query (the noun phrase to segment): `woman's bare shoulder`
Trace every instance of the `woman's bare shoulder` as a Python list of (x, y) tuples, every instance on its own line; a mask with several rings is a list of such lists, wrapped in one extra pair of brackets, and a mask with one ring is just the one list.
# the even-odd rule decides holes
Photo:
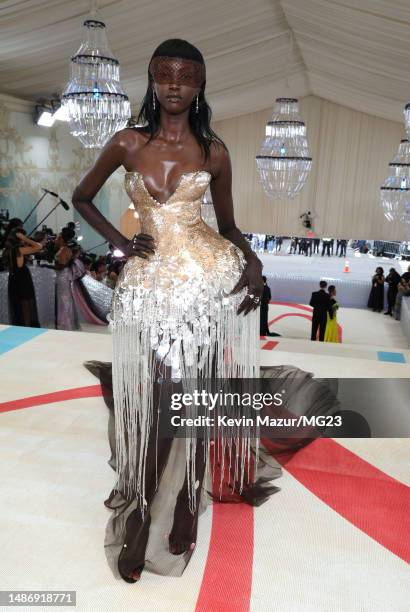
[(131, 148), (133, 149), (137, 149), (144, 145), (147, 141), (149, 137), (149, 133), (146, 128), (140, 127), (130, 128), (132, 127), (126, 127), (115, 134), (112, 140), (116, 145), (122, 146), (128, 150)]
[(215, 176), (218, 176), (220, 172), (230, 166), (230, 157), (229, 152), (227, 148), (223, 143), (216, 140), (213, 140), (210, 144), (210, 150), (209, 148), (210, 158), (210, 164), (212, 168), (213, 172), (211, 173)]
[(211, 158), (217, 160), (222, 158), (229, 154), (228, 150), (226, 146), (222, 141), (216, 140), (215, 139), (210, 142), (210, 154)]

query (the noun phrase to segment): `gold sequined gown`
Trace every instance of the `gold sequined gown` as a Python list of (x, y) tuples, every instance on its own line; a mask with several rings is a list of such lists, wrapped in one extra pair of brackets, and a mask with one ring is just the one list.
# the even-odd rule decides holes
[[(190, 511), (199, 514), (210, 500), (259, 505), (280, 489), (270, 483), (281, 475), (281, 466), (262, 445), (246, 437), (232, 454), (232, 446), (228, 448), (229, 460), (223, 462), (228, 447), (224, 446), (217, 460), (210, 452), (212, 441), (206, 443), (207, 469), (200, 486), (195, 473), (196, 437), (171, 437), (169, 451), (158, 438), (158, 455), (149, 454), (159, 408), (155, 391), (165, 378), (183, 386), (184, 391), (192, 391), (197, 381), (207, 379), (247, 379), (259, 377), (259, 311), (253, 311), (245, 316), (236, 314), (247, 288), (235, 295), (229, 295), (240, 277), (245, 264), (242, 251), (207, 225), (201, 218), (201, 201), (212, 177), (206, 170), (183, 173), (176, 190), (165, 203), (160, 203), (148, 192), (142, 174), (128, 171), (125, 177), (126, 190), (139, 214), (142, 232), (152, 235), (155, 241), (155, 252), (146, 259), (136, 256), (129, 259), (121, 272), (114, 294), (109, 320), (113, 341), (113, 365), (96, 361), (85, 363), (86, 367), (101, 380), (104, 399), (110, 411), (109, 436), (111, 451), (110, 465), (116, 472), (116, 484), (104, 504), (113, 511), (107, 525), (104, 544), (107, 560), (117, 578), (133, 569), (134, 556), (141, 559), (141, 547), (144, 551), (145, 570), (166, 575), (181, 575), (192, 553), (191, 549), (180, 555), (170, 554), (167, 534), (171, 533), (177, 496), (184, 487), (188, 489)], [(316, 388), (310, 374), (285, 366), (274, 368), (270, 375), (282, 389), (285, 378), (292, 410), (312, 411), (312, 407), (329, 410), (334, 402)], [(162, 452), (167, 457), (163, 471), (157, 474), (157, 461)], [(155, 496), (149, 496), (150, 478), (154, 472)], [(149, 523), (149, 535), (139, 528), (141, 518)], [(252, 463), (252, 480), (246, 480), (244, 474)], [(219, 486), (215, 486), (215, 470), (219, 475)]]
[[(184, 391), (199, 378), (254, 378), (259, 376), (259, 311), (253, 311), (245, 316), (237, 314), (237, 310), (246, 293), (246, 288), (235, 295), (229, 294), (241, 276), (245, 261), (242, 251), (206, 224), (201, 217), (201, 203), (212, 176), (205, 171), (183, 173), (175, 191), (165, 203), (158, 202), (147, 190), (143, 176), (138, 172), (126, 172), (125, 188), (140, 218), (141, 231), (154, 237), (155, 252), (146, 259), (136, 256), (129, 259), (122, 270), (115, 290), (109, 319), (113, 342), (112, 383), (113, 398), (108, 398), (110, 383), (105, 387), (105, 402), (112, 408), (110, 422), (111, 466), (116, 470), (117, 482), (105, 506), (115, 510), (107, 526), (105, 545), (107, 558), (115, 574), (118, 557), (124, 544), (131, 548), (130, 529), (126, 532), (126, 521), (136, 509), (146, 515), (146, 492), (150, 459), (146, 452), (157, 405), (153, 386), (163, 376), (176, 383), (184, 381)], [(203, 510), (206, 504), (206, 492), (211, 489), (209, 470), (203, 482), (203, 495), (196, 494), (195, 460), (196, 438), (174, 439), (165, 471), (158, 479), (158, 488), (149, 510), (151, 523), (144, 568), (157, 573), (176, 575), (181, 574), (191, 554), (171, 555), (163, 535), (171, 531), (176, 496), (187, 478), (192, 511)], [(96, 373), (95, 363), (88, 368)], [(246, 452), (251, 452), (250, 441)]]

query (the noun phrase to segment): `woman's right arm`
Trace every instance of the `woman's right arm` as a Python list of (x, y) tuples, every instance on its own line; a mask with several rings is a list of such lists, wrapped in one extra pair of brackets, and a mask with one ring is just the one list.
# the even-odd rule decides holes
[(104, 148), (91, 169), (87, 172), (73, 192), (72, 201), (74, 207), (86, 221), (90, 225), (105, 239), (123, 252), (126, 257), (135, 256), (147, 259), (150, 253), (154, 253), (153, 244), (153, 237), (144, 233), (136, 234), (131, 241), (120, 233), (102, 214), (94, 204), (92, 200), (112, 173), (121, 166), (130, 154), (134, 155), (138, 148), (133, 130), (124, 129), (116, 133)]
[(74, 207), (91, 227), (92, 226), (99, 234), (116, 247), (120, 249), (125, 248), (130, 241), (124, 236), (105, 218), (92, 201), (111, 174), (121, 166), (125, 157), (127, 145), (127, 137), (121, 131), (114, 135), (104, 148), (92, 167), (84, 176), (73, 192), (72, 201)]

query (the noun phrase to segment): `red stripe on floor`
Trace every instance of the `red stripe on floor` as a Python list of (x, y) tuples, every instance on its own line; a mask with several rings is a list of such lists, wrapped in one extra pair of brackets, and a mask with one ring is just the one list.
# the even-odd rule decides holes
[[(277, 316), (268, 322), (269, 327), (280, 320), (287, 317), (299, 317), (304, 318), (310, 321), (312, 320), (312, 316), (310, 315), (299, 313), (284, 313)], [(340, 324), (338, 322), (337, 326), (339, 335), (339, 339), (341, 343), (342, 341), (342, 328)]]
[(102, 395), (101, 386), (99, 385), (94, 385), (90, 386), (64, 390), (56, 392), (23, 398), (21, 399), (0, 403), (0, 412), (4, 412), (27, 408), (47, 404), (68, 400), (100, 396)]
[[(408, 510), (410, 506), (410, 488), (373, 466), (331, 439), (318, 439), (299, 451), (288, 461), (277, 458), (289, 473), (326, 504), (358, 528), (403, 560), (410, 562), (410, 522)], [(254, 527), (253, 508), (245, 504), (214, 504), (211, 538), (204, 574), (196, 606), (196, 612), (249, 612), (253, 565)], [(12, 410), (60, 401), (101, 395), (101, 386), (93, 385), (7, 402), (0, 404), (0, 411)], [(271, 440), (263, 439), (263, 444), (268, 450), (273, 448)]]
[[(253, 565), (254, 527), (253, 507), (245, 504), (214, 503), (213, 510), (212, 531), (206, 564), (195, 612), (248, 612), (250, 607)], [(218, 496), (219, 486), (215, 486), (214, 494)]]
[[(300, 450), (288, 461), (275, 457), (285, 468), (290, 473), (310, 491), (347, 520), (387, 549), (405, 561), (410, 563), (410, 487), (388, 475), (331, 439), (322, 438), (314, 441), (306, 447)], [(261, 441), (268, 450), (272, 450), (272, 441), (265, 439)]]
[(313, 311), (312, 307), (296, 303), (290, 303), (282, 302), (270, 301), (269, 303), (274, 305), (290, 307), (297, 309), (306, 311), (312, 313)]
[(312, 316), (307, 314), (299, 313), (285, 313), (278, 315), (270, 321), (269, 322), (269, 326), (275, 323), (284, 318), (293, 316), (295, 317), (299, 317), (304, 318), (310, 321), (312, 320)]
[[(195, 608), (196, 612), (249, 612), (252, 581), (253, 559), (253, 508), (245, 504), (230, 505), (221, 503), (213, 505), (213, 514), (211, 538), (205, 570), (197, 603)], [(67, 400), (101, 396), (102, 394), (100, 385), (92, 385), (5, 402), (0, 404), (0, 412), (4, 412)], [(214, 494), (219, 494), (215, 489)]]
[(271, 350), (275, 348), (279, 343), (278, 341), (272, 341), (272, 340), (265, 343), (261, 348), (264, 350)]

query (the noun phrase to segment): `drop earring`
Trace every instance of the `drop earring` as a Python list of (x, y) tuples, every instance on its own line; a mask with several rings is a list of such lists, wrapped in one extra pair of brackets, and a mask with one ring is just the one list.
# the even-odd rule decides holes
[(153, 109), (155, 112), (156, 108), (155, 95), (155, 91), (153, 90), (152, 95), (152, 99)]
[(197, 93), (196, 100), (196, 114), (200, 113), (199, 112), (199, 97)]

